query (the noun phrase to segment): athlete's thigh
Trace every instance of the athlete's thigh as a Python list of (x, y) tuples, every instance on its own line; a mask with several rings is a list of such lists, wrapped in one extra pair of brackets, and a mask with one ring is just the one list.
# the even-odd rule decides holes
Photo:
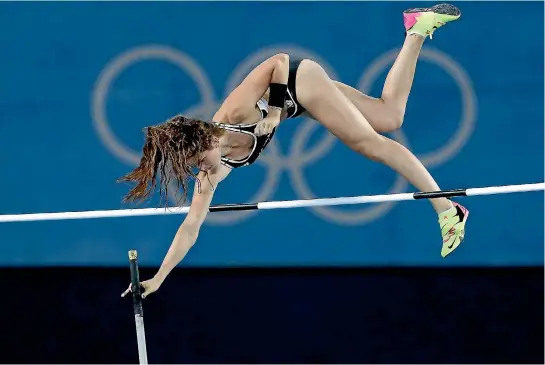
[(391, 131), (392, 129), (389, 123), (391, 121), (392, 111), (385, 104), (383, 100), (369, 96), (354, 88), (338, 81), (334, 81), (335, 86), (349, 99), (364, 116), (375, 130), (380, 133)]
[(359, 90), (351, 86), (336, 80), (332, 80), (336, 87), (351, 101), (360, 101), (365, 103), (369, 103), (370, 106), (374, 103), (381, 103), (381, 100), (370, 96), (365, 94)]
[(357, 144), (363, 143), (366, 140), (372, 139), (378, 135), (363, 115), (338, 88), (319, 65), (311, 61), (305, 60), (300, 66), (296, 82), (298, 100), (302, 105), (313, 117), (326, 128), (350, 147), (355, 148)]

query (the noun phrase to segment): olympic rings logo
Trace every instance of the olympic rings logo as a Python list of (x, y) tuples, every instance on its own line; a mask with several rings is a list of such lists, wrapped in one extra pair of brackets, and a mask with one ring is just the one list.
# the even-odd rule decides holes
[[(132, 167), (138, 165), (141, 153), (126, 146), (112, 131), (106, 112), (106, 101), (113, 83), (119, 75), (132, 65), (148, 60), (159, 60), (166, 61), (176, 66), (190, 76), (198, 89), (201, 99), (200, 103), (189, 108), (182, 113), (210, 121), (222, 102), (215, 97), (213, 88), (204, 70), (188, 55), (176, 49), (161, 45), (144, 45), (126, 51), (109, 62), (100, 73), (92, 93), (91, 111), (94, 128), (107, 150), (123, 162)], [(320, 159), (330, 152), (337, 142), (337, 138), (322, 128), (323, 132), (319, 142), (315, 143), (309, 150), (305, 149), (308, 139), (320, 125), (310, 118), (302, 118), (293, 136), (288, 154), (282, 153), (277, 142), (274, 138), (257, 162), (267, 168), (265, 182), (247, 202), (258, 202), (271, 200), (278, 187), (279, 181), (283, 172), (288, 172), (292, 187), (300, 199), (316, 198), (304, 176), (304, 168)], [(470, 78), (462, 67), (447, 55), (437, 50), (424, 48), (421, 53), (419, 62), (427, 61), (442, 67), (454, 80), (460, 91), (462, 103), (462, 110), (457, 131), (442, 147), (419, 157), (426, 167), (435, 167), (445, 163), (457, 155), (471, 137), (474, 128), (477, 110), (477, 102)], [(319, 56), (303, 48), (278, 46), (260, 49), (248, 57), (234, 70), (226, 84), (225, 96), (235, 88), (252, 69), (265, 59), (279, 52), (285, 52), (296, 57), (313, 59), (322, 65), (331, 78), (338, 79), (332, 67)], [(394, 206), (395, 202), (387, 202), (348, 211), (332, 207), (317, 207), (310, 209), (313, 213), (325, 220), (340, 225), (361, 225), (369, 223), (382, 217)], [(393, 49), (374, 59), (363, 73), (358, 85), (360, 91), (368, 93), (377, 77), (393, 63), (400, 50)], [(249, 219), (256, 211), (235, 211), (228, 214), (208, 215), (206, 222), (218, 225), (233, 225)], [(393, 184), (385, 193), (390, 194), (406, 192), (409, 183), (398, 174)], [(391, 134), (397, 141), (408, 147), (408, 139), (400, 129)]]

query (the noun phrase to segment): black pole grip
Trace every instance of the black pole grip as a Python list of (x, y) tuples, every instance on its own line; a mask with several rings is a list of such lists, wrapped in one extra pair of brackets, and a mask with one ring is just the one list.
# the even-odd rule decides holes
[(129, 258), (131, 281), (131, 289), (133, 301), (134, 314), (141, 316), (143, 315), (142, 301), (141, 292), (141, 286), (139, 277), (137, 250), (130, 250), (128, 253)]

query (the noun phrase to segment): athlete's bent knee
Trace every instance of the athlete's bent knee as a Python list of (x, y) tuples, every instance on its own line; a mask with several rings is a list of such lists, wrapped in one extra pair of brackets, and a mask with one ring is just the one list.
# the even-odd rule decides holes
[(381, 132), (391, 132), (401, 128), (402, 125), (404, 121), (404, 111), (391, 111), (387, 113), (386, 113), (384, 117), (384, 119), (381, 124)]

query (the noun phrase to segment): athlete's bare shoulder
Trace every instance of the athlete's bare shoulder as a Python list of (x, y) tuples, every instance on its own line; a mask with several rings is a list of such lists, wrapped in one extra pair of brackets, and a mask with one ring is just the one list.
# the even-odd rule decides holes
[(200, 191), (196, 188), (196, 193), (200, 194), (213, 193), (217, 187), (219, 183), (225, 179), (230, 173), (232, 169), (220, 163), (218, 166), (208, 171), (200, 171), (197, 177), (200, 183)]

